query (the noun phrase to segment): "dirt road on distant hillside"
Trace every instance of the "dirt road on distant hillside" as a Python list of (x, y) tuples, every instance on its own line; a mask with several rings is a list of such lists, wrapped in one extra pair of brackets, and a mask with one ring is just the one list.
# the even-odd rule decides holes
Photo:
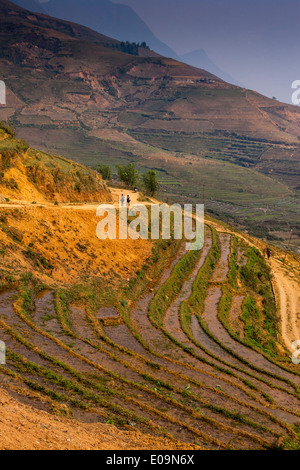
[[(276, 299), (276, 302), (281, 320), (281, 333), (284, 343), (288, 350), (293, 351), (292, 342), (296, 340), (300, 340), (300, 281), (299, 268), (297, 272), (287, 265), (283, 264), (283, 260), (279, 260), (273, 257), (270, 258), (269, 263), (273, 277), (273, 287)], [(252, 243), (249, 237), (238, 234), (238, 236), (242, 238), (250, 244), (256, 247), (263, 251), (267, 245), (263, 242), (261, 242), (259, 247)], [(220, 226), (216, 223), (212, 222), (216, 229), (220, 231)], [(234, 233), (229, 229), (227, 230), (223, 228), (223, 232)]]
[(281, 329), (282, 337), (286, 346), (289, 350), (293, 350), (291, 346), (292, 342), (296, 340), (300, 340), (300, 326), (299, 322), (300, 316), (300, 286), (299, 279), (292, 275), (284, 265), (276, 260), (271, 260), (271, 267), (274, 278), (273, 284), (275, 292), (278, 307), (279, 307), (281, 319)]

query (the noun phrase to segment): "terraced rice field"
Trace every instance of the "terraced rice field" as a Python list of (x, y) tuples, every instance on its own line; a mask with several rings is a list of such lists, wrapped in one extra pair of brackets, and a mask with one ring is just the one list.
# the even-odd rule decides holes
[(139, 276), (142, 282), (127, 287), (118, 302), (97, 303), (92, 295), (83, 295), (80, 300), (62, 289), (54, 290), (45, 287), (34, 290), (30, 278), (14, 290), (3, 290), (0, 295), (0, 335), (7, 347), (7, 364), (0, 367), (0, 384), (15, 397), (40, 409), (73, 417), (83, 422), (108, 422), (122, 428), (137, 429), (158, 436), (166, 436), (207, 449), (251, 449), (298, 448), (298, 434), (300, 422), (300, 376), (289, 359), (288, 354), (277, 341), (276, 316), (272, 316), (272, 300), (268, 296), (270, 286), (266, 273), (258, 288), (255, 276), (263, 274), (264, 260), (240, 239), (225, 233), (219, 233), (208, 225), (205, 229), (205, 243), (201, 252), (185, 252), (185, 244), (175, 245), (171, 256), (167, 257), (158, 273), (150, 278), (150, 272)]

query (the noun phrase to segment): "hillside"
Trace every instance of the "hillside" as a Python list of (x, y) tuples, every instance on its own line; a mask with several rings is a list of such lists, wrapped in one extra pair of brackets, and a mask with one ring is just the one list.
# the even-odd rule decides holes
[[(101, 240), (96, 237), (96, 207), (107, 199), (117, 206), (121, 189), (108, 189), (100, 179), (101, 192), (93, 194), (90, 183), (85, 190), (90, 201), (70, 202), (70, 181), (74, 184), (73, 173), (98, 177), (94, 172), (72, 162), (27, 148), (25, 142), (16, 140), (9, 125), (1, 124), (1, 190), (5, 192), (9, 180), (13, 197), (0, 202), (0, 337), (6, 346), (6, 363), (0, 366), (1, 424), (6, 433), (0, 448), (7, 449), (109, 448), (114, 449), (275, 449), (298, 449), (300, 445), (299, 432), (299, 372), (291, 360), (293, 342), (299, 331), (298, 313), (300, 285), (299, 259), (292, 253), (286, 254), (272, 245), (270, 261), (265, 258), (266, 244), (209, 217), (205, 216), (205, 243), (201, 251), (186, 251), (185, 240)], [(26, 166), (33, 160), (40, 165), (41, 175), (33, 182)], [(50, 192), (48, 183), (54, 167), (62, 172), (63, 184), (54, 181)], [(28, 194), (40, 197), (37, 203), (24, 198)], [(141, 200), (138, 194), (131, 192), (132, 202)], [(43, 424), (41, 431), (35, 427), (37, 420)], [(114, 426), (107, 439), (107, 425)], [(145, 205), (149, 210), (152, 200), (146, 199)], [(53, 194), (63, 202), (53, 201)]]
[(0, 197), (2, 202), (9, 199), (26, 200), (33, 203), (47, 201), (59, 202), (102, 201), (110, 201), (111, 197), (109, 191), (99, 174), (92, 170), (59, 156), (53, 156), (30, 148), (25, 141), (16, 139), (14, 128), (0, 121)]
[[(111, 241), (109, 246), (98, 240), (97, 260), (90, 257), (90, 245), (84, 250), (69, 250), (69, 267), (67, 258), (60, 263), (66, 270), (66, 278), (59, 279), (39, 257), (28, 257), (30, 264), (24, 265), (19, 253), (25, 253), (30, 239), (34, 244), (30, 253), (50, 249), (49, 261), (59, 265), (55, 255), (69, 249), (71, 240), (82, 248), (86, 234), (94, 245), (92, 228), (79, 223), (83, 212), (87, 215), (85, 222), (95, 214), (95, 207), (74, 206), (67, 209), (62, 205), (37, 209), (33, 212), (20, 201), (14, 209), (1, 207), (1, 248), (0, 335), (6, 346), (6, 365), (0, 366), (0, 384), (17, 402), (0, 391), (4, 411), (0, 419), (6, 434), (0, 448), (17, 449), (99, 448), (104, 449), (182, 449), (191, 448), (216, 449), (299, 449), (299, 372), (291, 360), (290, 342), (299, 329), (297, 310), (299, 303), (299, 261), (273, 247), (270, 263), (263, 256), (266, 244), (206, 217), (205, 244), (201, 251), (185, 252), (185, 242), (171, 240), (152, 243), (145, 241)], [(106, 276), (104, 267), (108, 262), (125, 271), (119, 276), (111, 271)], [(51, 244), (59, 234), (64, 242), (56, 252)], [(18, 251), (19, 269), (11, 265), (12, 254)], [(38, 225), (46, 227), (45, 237), (40, 237)], [(80, 267), (84, 265), (88, 268), (86, 277)], [(36, 421), (42, 424), (42, 430), (36, 428)], [(93, 272), (94, 263), (101, 268)], [(16, 233), (24, 236), (16, 241)], [(73, 266), (75, 275), (67, 271)], [(128, 256), (134, 261), (130, 267)]]
[[(113, 202), (112, 194), (97, 172), (58, 156), (54, 156), (29, 148), (25, 141), (16, 140), (12, 135), (14, 130), (0, 122), (0, 248), (1, 256), (0, 279), (20, 279), (27, 272), (33, 272), (43, 282), (72, 283), (101, 276), (109, 281), (132, 276), (151, 250), (151, 246), (142, 241), (132, 249), (132, 241), (113, 243), (109, 241), (100, 241), (96, 236), (96, 228), (98, 221), (96, 217), (96, 209), (100, 202)], [(79, 231), (81, 237), (76, 236)]]
[[(5, 0), (0, 0), (0, 55), (1, 77), (7, 85), (7, 106), (0, 106), (0, 325), (0, 339), (6, 346), (5, 362), (0, 364), (1, 449), (117, 449), (300, 450), (300, 367), (292, 360), (293, 342), (299, 335), (300, 276), (299, 263), (299, 214), (300, 108), (283, 104), (225, 82), (203, 70), (157, 55), (135, 44), (122, 43), (79, 25), (24, 10)], [(187, 251), (185, 240), (175, 239), (173, 226), (169, 240), (134, 239), (99, 240), (96, 230), (100, 218), (95, 214), (100, 202), (109, 202), (117, 208), (121, 192), (144, 204), (151, 216), (151, 206), (162, 198), (170, 202), (205, 202), (204, 245), (200, 251)], [(134, 162), (141, 173), (148, 168), (157, 170), (161, 186), (157, 201), (124, 187), (109, 188), (92, 168), (98, 162), (111, 164)], [(295, 250), (280, 249), (280, 242)]]

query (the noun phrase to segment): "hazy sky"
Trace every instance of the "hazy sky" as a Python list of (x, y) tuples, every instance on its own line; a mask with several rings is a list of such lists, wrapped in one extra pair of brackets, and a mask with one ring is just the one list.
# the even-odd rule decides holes
[(132, 6), (158, 37), (180, 54), (203, 48), (214, 62), (221, 68), (249, 87), (257, 90), (269, 96), (275, 96), (286, 102), (290, 102), (292, 80), (300, 79), (300, 62), (299, 58), (300, 44), (300, 0), (117, 0), (111, 0), (115, 3), (123, 3)]

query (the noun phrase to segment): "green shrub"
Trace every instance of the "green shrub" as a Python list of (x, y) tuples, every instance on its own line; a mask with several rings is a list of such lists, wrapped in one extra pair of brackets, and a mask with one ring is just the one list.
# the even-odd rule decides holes
[(104, 165), (98, 164), (97, 168), (96, 166), (96, 171), (101, 174), (101, 175), (104, 180), (111, 180), (112, 178), (112, 173), (111, 169), (109, 165)]
[(139, 176), (134, 164), (130, 163), (129, 164), (124, 166), (118, 165), (116, 165), (119, 179), (124, 183), (129, 186), (132, 187), (137, 183)]
[(13, 138), (15, 138), (16, 134), (16, 132), (12, 124), (11, 123), (7, 123), (3, 121), (0, 121), (0, 129), (2, 129), (3, 130)]

